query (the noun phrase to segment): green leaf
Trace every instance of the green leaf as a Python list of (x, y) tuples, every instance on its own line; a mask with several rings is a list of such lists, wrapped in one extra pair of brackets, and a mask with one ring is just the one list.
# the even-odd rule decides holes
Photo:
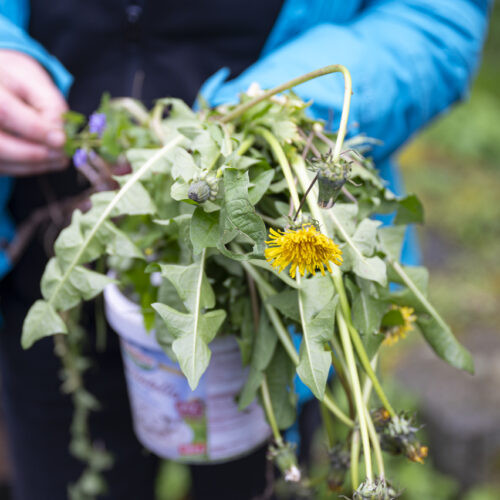
[(385, 313), (382, 319), (381, 325), (388, 328), (396, 326), (400, 326), (405, 324), (405, 320), (400, 310), (398, 309), (392, 309)]
[(79, 264), (92, 261), (101, 256), (104, 252), (104, 247), (97, 239), (93, 240), (86, 248), (84, 253), (79, 253), (84, 240), (84, 234), (88, 232), (86, 220), (96, 214), (82, 215), (78, 209), (74, 211), (71, 222), (69, 226), (62, 230), (55, 242), (54, 249), (59, 261), (62, 266), (69, 264), (77, 254), (80, 254)]
[(352, 237), (352, 241), (361, 253), (366, 256), (371, 256), (374, 251), (376, 243), (377, 229), (381, 224), (381, 222), (369, 219), (363, 219), (356, 229)]
[[(391, 265), (389, 269), (389, 278), (391, 282), (393, 282), (406, 286), (385, 294), (388, 300), (397, 305), (413, 307), (417, 312), (424, 312), (428, 310), (425, 305), (419, 297), (409, 288), (408, 288), (406, 283), (394, 270)], [(402, 270), (422, 297), (426, 298), (428, 289), (429, 274), (426, 268), (419, 266), (402, 266)]]
[[(404, 305), (411, 305), (417, 311), (417, 322), (426, 340), (438, 355), (454, 367), (465, 370), (472, 373), (474, 370), (472, 358), (470, 354), (457, 340), (446, 323), (426, 297), (428, 274), (426, 268), (410, 267), (404, 268), (395, 261), (392, 265), (392, 269), (399, 279), (407, 288), (412, 303), (401, 304)], [(408, 295), (403, 295), (405, 290), (392, 295), (401, 295), (406, 299)]]
[(406, 226), (391, 226), (378, 229), (378, 237), (382, 251), (387, 255), (394, 260), (399, 261), (400, 258), (406, 230)]
[(183, 201), (188, 199), (189, 184), (181, 180), (177, 180), (171, 187), (170, 195), (173, 200), (179, 201)]
[[(356, 228), (356, 219), (358, 211), (357, 205), (352, 203), (336, 203), (330, 210), (326, 211), (327, 221), (329, 221), (328, 214), (332, 213), (336, 218), (341, 226), (343, 227), (348, 235), (352, 235)], [(334, 225), (329, 233), (331, 234), (336, 230)]]
[(188, 266), (165, 264), (160, 265), (162, 275), (172, 283), (189, 313), (181, 312), (165, 304), (156, 303), (152, 305), (165, 322), (167, 327), (175, 338), (172, 348), (179, 362), (181, 369), (186, 376), (193, 391), (196, 387), (201, 376), (207, 368), (211, 355), (208, 344), (215, 336), (226, 316), (226, 312), (222, 310), (216, 310), (205, 312), (201, 311), (215, 306), (215, 296), (204, 271), (205, 259), (205, 250), (203, 250), (198, 261)]
[(271, 264), (267, 260), (251, 258), (249, 261), (252, 265), (259, 267), (273, 274), (282, 281), (290, 288), (298, 289), (300, 288), (296, 281), (289, 276), (286, 272), (279, 272), (271, 266)]
[(396, 225), (416, 223), (423, 223), (424, 219), (423, 207), (420, 201), (416, 196), (412, 194), (398, 201), (398, 206), (394, 223)]
[(454, 367), (464, 370), (470, 373), (474, 373), (474, 363), (471, 355), (456, 339), (448, 326), (443, 322), (431, 316), (417, 315), (417, 323), (426, 340), (438, 356)]
[(351, 294), (352, 314), (353, 326), (362, 334), (374, 334), (379, 331), (381, 322), (387, 303), (376, 298), (370, 293), (371, 289), (370, 283), (358, 278), (359, 287), (353, 284), (348, 288)]
[(108, 255), (114, 255), (122, 257), (144, 259), (144, 255), (141, 251), (133, 242), (128, 235), (119, 229), (110, 221), (103, 224), (99, 231), (97, 236), (101, 243), (105, 244), (105, 250)]
[(170, 281), (173, 285), (188, 311), (195, 314), (199, 308), (211, 308), (215, 306), (215, 296), (203, 269), (204, 258), (199, 262), (186, 266), (175, 264), (159, 264), (162, 276)]
[(298, 304), (298, 294), (297, 290), (287, 290), (271, 296), (266, 299), (267, 303), (268, 303), (277, 309), (285, 316), (297, 322), (301, 322)]
[(176, 338), (172, 344), (172, 348), (179, 362), (182, 371), (185, 375), (192, 390), (196, 388), (209, 363), (211, 355), (208, 345), (214, 338), (225, 319), (227, 313), (222, 310), (216, 310), (201, 314), (188, 314), (180, 312), (164, 304), (155, 303), (151, 306), (156, 310)]
[(251, 180), (251, 185), (248, 191), (248, 196), (249, 200), (252, 205), (256, 205), (264, 195), (268, 189), (271, 183), (274, 176), (274, 172), (273, 168), (268, 170), (264, 170)]
[(219, 240), (220, 231), (219, 224), (219, 214), (214, 212), (208, 213), (204, 211), (202, 207), (197, 207), (194, 212), (191, 220), (190, 229), (190, 238), (193, 245), (193, 250), (195, 254), (199, 254), (203, 249), (211, 247), (216, 247)]
[(277, 336), (274, 329), (270, 323), (266, 313), (263, 308), (260, 315), (259, 327), (256, 333), (254, 347), (252, 355), (249, 374), (241, 393), (239, 400), (239, 409), (242, 410), (254, 401), (258, 390), (262, 381), (264, 372), (272, 359), (277, 343)]
[(250, 203), (248, 195), (248, 187), (249, 183), (248, 172), (244, 172), (231, 168), (224, 169), (224, 198), (225, 204), (223, 214), (223, 231), (230, 231), (234, 230), (241, 234), (246, 236), (253, 244), (253, 250), (255, 254), (264, 254), (265, 242), (267, 234), (264, 222), (255, 212), (254, 206)]
[(346, 247), (344, 251), (349, 251), (353, 261), (352, 269), (355, 274), (361, 278), (376, 282), (385, 287), (387, 283), (387, 267), (385, 262), (378, 256), (372, 257), (361, 257), (356, 253), (351, 251), (350, 247)]
[(299, 356), (300, 360), (297, 369), (297, 373), (301, 379), (311, 390), (318, 399), (322, 401), (331, 364), (331, 352), (325, 351), (324, 344), (330, 340), (333, 334), (335, 311), (338, 298), (335, 293), (331, 276), (318, 276), (301, 281), (301, 288), (299, 292), (299, 310), (301, 319), (303, 339), (300, 348)]
[(199, 175), (201, 171), (200, 170), (194, 161), (193, 157), (184, 149), (179, 147), (175, 149), (172, 160), (173, 164), (172, 169), (172, 176), (175, 180), (180, 178), (187, 182), (191, 181), (195, 177)]
[(62, 287), (52, 305), (59, 310), (67, 310), (75, 306), (83, 300), (89, 300), (102, 292), (105, 286), (116, 281), (108, 277), (80, 266), (75, 266), (72, 270), (66, 281), (62, 282), (63, 273), (56, 258), (49, 259), (49, 261), (42, 277), (41, 286), (42, 295), (47, 301), (61, 285)]
[(220, 155), (220, 147), (212, 137), (208, 131), (203, 131), (198, 134), (191, 144), (191, 149), (199, 154), (200, 162), (201, 169), (209, 169), (213, 167)]
[(60, 317), (52, 306), (47, 302), (43, 300), (37, 300), (31, 307), (27, 315), (23, 325), (21, 342), (24, 349), (28, 349), (39, 339), (59, 333), (64, 334), (68, 333), (67, 328), (64, 322)]
[(279, 342), (276, 346), (273, 357), (266, 370), (266, 376), (274, 412), (278, 427), (281, 429), (287, 429), (293, 424), (296, 418), (296, 398), (293, 386), (293, 381), (295, 374), (295, 366)]
[[(129, 149), (126, 153), (126, 157), (131, 166), (133, 171), (137, 170), (155, 154), (159, 150), (155, 149), (141, 149), (135, 148), (133, 149)], [(166, 155), (165, 157), (156, 162), (149, 172), (148, 175), (143, 177), (143, 179), (149, 179), (153, 174), (164, 173), (170, 173), (171, 169), (171, 163)]]
[[(157, 211), (155, 205), (148, 192), (140, 182), (129, 184), (126, 190), (119, 190), (118, 192), (106, 191), (96, 193), (91, 196), (92, 206), (103, 211), (113, 203), (110, 215), (112, 217), (123, 215), (138, 215), (153, 214)], [(119, 181), (125, 184), (131, 179), (134, 174), (131, 176), (121, 176)]]

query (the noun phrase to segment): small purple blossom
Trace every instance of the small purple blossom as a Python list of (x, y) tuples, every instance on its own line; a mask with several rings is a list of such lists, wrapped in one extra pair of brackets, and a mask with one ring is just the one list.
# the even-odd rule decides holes
[(79, 168), (83, 166), (87, 163), (88, 159), (88, 155), (86, 150), (81, 148), (80, 148), (78, 149), (77, 149), (73, 156), (73, 162), (75, 166), (75, 167)]
[(94, 133), (101, 137), (106, 127), (106, 115), (103, 113), (92, 113), (89, 119), (89, 132)]

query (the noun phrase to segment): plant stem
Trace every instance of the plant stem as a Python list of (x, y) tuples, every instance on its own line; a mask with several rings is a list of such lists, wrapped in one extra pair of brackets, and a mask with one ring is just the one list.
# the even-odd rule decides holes
[(287, 183), (294, 206), (299, 208), (300, 200), (296, 188), (294, 178), (287, 158), (279, 142), (274, 135), (269, 130), (262, 127), (257, 127), (255, 131), (263, 137), (268, 143), (282, 170)]
[(261, 390), (262, 399), (267, 418), (273, 433), (274, 440), (278, 445), (282, 445), (283, 441), (276, 420), (272, 405), (272, 402), (266, 377), (264, 373), (262, 381), (260, 386)]
[(351, 477), (352, 489), (355, 490), (359, 487), (359, 475), (358, 471), (360, 447), (360, 435), (359, 430), (355, 430), (352, 435), (351, 442), (351, 450), (350, 465)]
[(354, 405), (352, 399), (351, 390), (346, 379), (340, 363), (336, 358), (335, 354), (332, 351), (331, 355), (332, 361), (333, 367), (334, 365), (335, 372), (343, 388), (348, 402), (349, 410), (349, 414), (352, 420), (355, 414)]
[(370, 444), (365, 415), (365, 407), (363, 399), (352, 346), (347, 325), (341, 312), (338, 310), (336, 315), (342, 344), (346, 357), (348, 368), (350, 373), (352, 386), (359, 424), (365, 464), (366, 470), (366, 475), (369, 481), (373, 479)]
[(330, 392), (326, 388), (324, 397), (322, 403), (342, 422), (349, 427), (354, 427), (354, 421), (345, 415), (340, 408), (336, 405)]
[(308, 194), (309, 194), (317, 180), (319, 176), (319, 173), (317, 173), (311, 182), (309, 186), (305, 192), (301, 200), (299, 205), (296, 210), (295, 217), (294, 215), (293, 221), (295, 222), (307, 199)]
[[(365, 403), (366, 418), (368, 430), (374, 451), (379, 477), (384, 478), (385, 476), (385, 469), (379, 438), (375, 428), (370, 414), (368, 410), (368, 403), (372, 387), (371, 379), (367, 376), (363, 388), (363, 399)], [(378, 357), (378, 355), (375, 355), (371, 363), (371, 364), (375, 370)]]
[(336, 288), (339, 295), (339, 299), (343, 315), (346, 322), (353, 343), (359, 358), (364, 369), (374, 385), (374, 388), (382, 403), (393, 418), (396, 414), (382, 388), (371, 365), (359, 334), (352, 324), (350, 319), (351, 317), (350, 309), (342, 277), (336, 268), (333, 270), (338, 272), (332, 273), (333, 280)]
[(326, 433), (328, 442), (329, 449), (333, 448), (335, 441), (335, 437), (333, 423), (331, 419), (331, 416), (324, 402), (320, 402), (320, 408), (322, 419)]
[(345, 83), (343, 107), (339, 129), (333, 155), (333, 159), (337, 159), (341, 151), (342, 146), (346, 133), (352, 90), (352, 81), (349, 71), (343, 65), (330, 65), (292, 79), (278, 86), (264, 92), (260, 95), (249, 101), (238, 106), (231, 112), (221, 118), (220, 121), (226, 123), (239, 117), (249, 109), (272, 96), (290, 89), (296, 86), (318, 77), (338, 72), (342, 73)]
[(255, 137), (253, 136), (247, 136), (241, 143), (239, 147), (236, 152), (240, 156), (244, 155), (253, 144), (255, 141)]

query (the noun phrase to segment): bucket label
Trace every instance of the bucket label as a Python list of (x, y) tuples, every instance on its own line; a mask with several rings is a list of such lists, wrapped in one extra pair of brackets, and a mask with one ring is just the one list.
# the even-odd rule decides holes
[(177, 363), (171, 361), (163, 351), (144, 347), (121, 336), (122, 352), (136, 433), (139, 439), (146, 447), (162, 457), (192, 463), (222, 461), (246, 454), (264, 442), (270, 433), (262, 408), (255, 402), (243, 411), (238, 411), (236, 398), (243, 386), (247, 372), (242, 366), (238, 345), (234, 337), (223, 337), (211, 343), (212, 357), (208, 368), (195, 391), (191, 390)]

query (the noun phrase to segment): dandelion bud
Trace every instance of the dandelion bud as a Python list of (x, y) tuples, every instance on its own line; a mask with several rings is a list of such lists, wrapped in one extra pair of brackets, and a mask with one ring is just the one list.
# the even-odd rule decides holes
[(354, 493), (353, 500), (392, 500), (398, 497), (399, 495), (396, 491), (385, 479), (379, 478), (373, 480), (368, 480), (361, 484)]
[(208, 200), (215, 200), (217, 196), (218, 192), (218, 179), (213, 175), (205, 172), (198, 178), (193, 180), (190, 185), (188, 191), (188, 198), (199, 203), (203, 203)]
[(340, 194), (342, 188), (348, 179), (350, 168), (349, 170), (349, 165), (344, 159), (340, 158), (334, 161), (327, 158), (318, 165), (318, 186), (319, 190), (318, 195), (318, 205), (322, 208), (328, 209), (332, 207)]

